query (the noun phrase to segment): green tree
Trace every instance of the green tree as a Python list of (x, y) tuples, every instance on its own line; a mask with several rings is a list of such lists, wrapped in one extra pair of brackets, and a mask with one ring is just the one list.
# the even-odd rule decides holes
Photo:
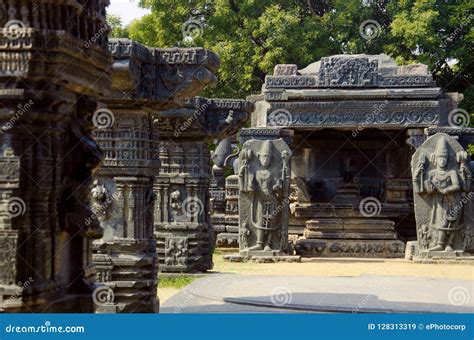
[(207, 90), (205, 95), (223, 97), (244, 97), (249, 94), (259, 92), (266, 74), (270, 74), (276, 64), (293, 63), (303, 67), (325, 56), (342, 53), (388, 53), (400, 64), (426, 63), (440, 85), (448, 92), (460, 92), (465, 94), (465, 99), (460, 105), (470, 112), (474, 112), (473, 67), (471, 61), (473, 53), (473, 42), (474, 2), (470, 0), (328, 0), (324, 1), (298, 0), (141, 0), (141, 6), (152, 9), (152, 13), (132, 23), (129, 29), (129, 37), (150, 46), (168, 47), (175, 46), (201, 46), (216, 52), (220, 57), (222, 65), (218, 74), (220, 82), (218, 88)]
[(114, 38), (127, 38), (129, 37), (128, 26), (124, 26), (120, 17), (116, 15), (110, 14), (108, 14), (106, 18), (107, 24), (109, 26), (110, 32), (109, 37)]

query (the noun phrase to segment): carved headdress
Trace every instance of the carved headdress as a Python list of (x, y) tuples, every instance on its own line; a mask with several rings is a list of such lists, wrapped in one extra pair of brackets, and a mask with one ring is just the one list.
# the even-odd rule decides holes
[(272, 155), (272, 146), (270, 142), (271, 141), (265, 140), (267, 141), (264, 141), (260, 150), (258, 154), (259, 155)]
[(442, 156), (449, 156), (449, 151), (447, 145), (447, 143), (445, 138), (441, 138), (438, 143), (436, 149), (435, 154), (437, 157)]
[(438, 142), (434, 153), (432, 156), (432, 162), (436, 164), (436, 158), (439, 157), (449, 157), (450, 154), (449, 151), (446, 139), (443, 136)]

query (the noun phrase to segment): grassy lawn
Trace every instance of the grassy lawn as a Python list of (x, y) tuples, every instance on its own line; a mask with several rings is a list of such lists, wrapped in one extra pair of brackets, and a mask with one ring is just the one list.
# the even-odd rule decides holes
[(165, 276), (160, 276), (159, 279), (159, 284), (158, 288), (172, 288), (179, 289), (183, 288), (191, 283), (195, 280), (201, 277), (199, 276), (194, 276), (180, 275), (174, 276), (169, 275)]

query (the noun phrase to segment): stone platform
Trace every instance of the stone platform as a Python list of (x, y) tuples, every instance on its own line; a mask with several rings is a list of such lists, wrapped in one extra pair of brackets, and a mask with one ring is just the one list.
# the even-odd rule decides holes
[(386, 219), (370, 219), (366, 218), (338, 219), (330, 218), (332, 219), (325, 219), (307, 220), (303, 238), (298, 239), (295, 246), (296, 254), (308, 257), (369, 257), (392, 258), (399, 258), (404, 256), (405, 244), (399, 240), (394, 228), (394, 222)]

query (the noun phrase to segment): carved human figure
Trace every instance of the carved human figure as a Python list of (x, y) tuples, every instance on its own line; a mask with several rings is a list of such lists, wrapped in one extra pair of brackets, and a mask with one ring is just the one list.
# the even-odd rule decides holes
[[(448, 144), (446, 137), (442, 136), (438, 140), (434, 152), (428, 157), (424, 152), (417, 153), (419, 157), (418, 164), (413, 170), (414, 192), (426, 200), (430, 209), (427, 224), (421, 226), (418, 235), (423, 238), (419, 241), (422, 248), (430, 242), (426, 238), (431, 234), (435, 242), (428, 251), (451, 251), (455, 250), (454, 243), (454, 239), (464, 227), (463, 220), (463, 216), (464, 206), (462, 192), (468, 190), (470, 186), (471, 176), (470, 172), (466, 164), (468, 156), (462, 151), (456, 153)], [(428, 228), (431, 232), (425, 230)]]
[[(242, 222), (241, 236), (244, 236), (241, 249), (246, 246), (249, 250), (262, 250), (269, 251), (273, 250), (273, 242), (276, 237), (276, 243), (281, 243), (279, 239), (282, 223), (281, 219), (282, 211), (287, 208), (288, 198), (285, 203), (283, 200), (289, 193), (289, 150), (280, 151), (274, 150), (271, 141), (264, 141), (256, 152), (257, 160), (252, 162), (252, 150), (245, 145), (241, 155), (242, 162), (239, 171), (239, 187), (240, 191), (248, 194), (250, 204), (248, 214), (247, 222)], [(248, 247), (245, 241), (245, 237), (247, 237), (247, 223), (255, 234), (256, 238), (255, 244)], [(282, 159), (275, 159), (275, 156), (280, 156)]]
[(170, 206), (172, 211), (173, 221), (176, 223), (180, 215), (182, 215), (182, 203), (181, 194), (179, 190), (174, 190), (170, 195)]
[(249, 247), (249, 242), (250, 230), (247, 223), (246, 222), (240, 232), (240, 243), (241, 247), (245, 249)]

